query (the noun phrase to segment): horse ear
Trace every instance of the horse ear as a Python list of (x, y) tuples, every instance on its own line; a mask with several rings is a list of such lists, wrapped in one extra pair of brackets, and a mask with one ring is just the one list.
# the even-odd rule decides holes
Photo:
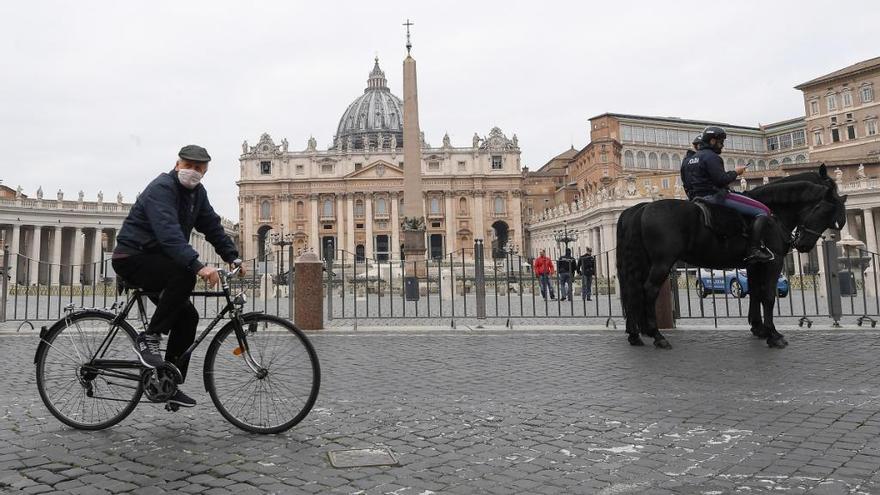
[(819, 174), (821, 178), (828, 178), (826, 165), (822, 162), (819, 167)]

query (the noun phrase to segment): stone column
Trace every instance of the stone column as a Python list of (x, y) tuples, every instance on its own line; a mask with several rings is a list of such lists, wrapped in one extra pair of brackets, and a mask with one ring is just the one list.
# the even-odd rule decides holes
[(445, 252), (449, 253), (455, 250), (456, 224), (454, 202), (454, 195), (453, 191), (445, 191), (445, 207), (446, 239)]
[(284, 227), (286, 232), (291, 232), (290, 215), (290, 195), (286, 194), (280, 194), (281, 221), (281, 223)]
[(309, 243), (312, 250), (320, 256), (319, 219), (319, 198), (318, 194), (312, 193), (309, 198), (310, 204), (310, 217), (311, 217), (309, 229)]
[(40, 249), (42, 233), (40, 225), (35, 225), (33, 229), (28, 257), (30, 258), (29, 263), (29, 274), (28, 285), (35, 285), (39, 284), (40, 260)]
[(355, 231), (356, 233), (354, 217), (354, 193), (346, 193), (346, 202), (347, 206), (346, 211), (346, 224), (347, 228), (346, 249), (350, 256), (354, 256), (355, 250)]
[(91, 258), (91, 264), (87, 266), (88, 272), (88, 277), (92, 283), (96, 283), (100, 277), (102, 268), (101, 264), (102, 260), (101, 258), (102, 248), (102, 230), (96, 227), (93, 231), (93, 240)]
[(474, 233), (475, 239), (484, 239), (485, 235), (484, 222), (484, 191), (473, 191), (474, 213)]
[(392, 227), (391, 242), (391, 250), (390, 259), (395, 260), (400, 258), (400, 222), (401, 220), (399, 214), (399, 197), (396, 193), (392, 193), (390, 203), (391, 201), (391, 209), (390, 211)]
[(867, 294), (875, 296), (875, 278), (877, 275), (877, 271), (873, 261), (874, 255), (879, 255), (873, 213), (871, 208), (863, 208), (863, 214), (866, 237), (866, 249), (872, 257), (872, 261), (868, 266), (864, 273), (864, 287)]
[(11, 283), (18, 283), (18, 277), (17, 279), (19, 265), (20, 239), (21, 226), (15, 223), (12, 227), (11, 241), (9, 244), (9, 250), (10, 254), (9, 259), (9, 268), (10, 272), (9, 274)]
[(293, 296), (295, 301), (294, 323), (300, 328), (306, 330), (316, 330), (323, 329), (323, 292), (322, 287), (323, 265), (316, 253), (305, 253), (296, 260), (295, 265), (296, 276), (294, 280), (294, 292)]
[(825, 257), (825, 250), (821, 238), (816, 244), (816, 252), (818, 260), (818, 272), (816, 276), (816, 282), (818, 285), (819, 296), (826, 297), (827, 293), (825, 279), (826, 268)]
[(512, 210), (508, 215), (513, 219), (514, 225), (518, 230), (515, 232), (516, 238), (512, 239), (520, 251), (521, 253), (524, 248), (524, 237), (522, 211), (522, 202), (521, 197), (523, 193), (519, 190), (515, 190), (511, 192), (513, 197), (511, 206)]
[(76, 227), (73, 233), (74, 237), (73, 240), (74, 251), (73, 249), (73, 255), (71, 259), (71, 266), (73, 264), (71, 284), (75, 285), (80, 284), (84, 250), (84, 240), (83, 229), (80, 227)]
[(374, 241), (373, 225), (374, 221), (372, 209), (372, 193), (367, 193), (364, 198), (365, 216), (365, 231), (366, 235), (365, 246), (365, 257), (368, 259), (372, 259), (374, 252)]
[(240, 233), (241, 237), (240, 241), (242, 249), (242, 256), (244, 260), (255, 258), (258, 251), (255, 248), (255, 237), (256, 229), (254, 217), (254, 201), (253, 196), (244, 196), (244, 214), (243, 225)]
[(60, 284), (60, 276), (62, 246), (63, 230), (61, 226), (55, 226), (52, 235), (52, 245), (49, 262), (51, 264), (50, 273), (50, 279), (47, 285)]

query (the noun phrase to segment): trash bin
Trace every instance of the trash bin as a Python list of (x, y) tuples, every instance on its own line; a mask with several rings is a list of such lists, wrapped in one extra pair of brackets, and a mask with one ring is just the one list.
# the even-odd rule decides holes
[(853, 296), (857, 294), (857, 289), (855, 279), (853, 273), (848, 271), (840, 271), (838, 275), (840, 287), (840, 296)]
[(419, 301), (420, 297), (419, 286), (419, 282), (417, 277), (404, 277), (405, 295), (405, 301)]

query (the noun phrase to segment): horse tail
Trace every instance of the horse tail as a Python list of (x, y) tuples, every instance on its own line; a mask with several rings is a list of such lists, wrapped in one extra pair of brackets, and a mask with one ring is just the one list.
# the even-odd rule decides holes
[(623, 312), (626, 322), (627, 333), (636, 335), (645, 330), (646, 320), (644, 288), (644, 284), (647, 279), (650, 266), (650, 260), (642, 242), (641, 227), (641, 221), (643, 209), (649, 203), (642, 203), (626, 209), (618, 219), (617, 238), (617, 246), (618, 250), (616, 264), (621, 291), (621, 301)]

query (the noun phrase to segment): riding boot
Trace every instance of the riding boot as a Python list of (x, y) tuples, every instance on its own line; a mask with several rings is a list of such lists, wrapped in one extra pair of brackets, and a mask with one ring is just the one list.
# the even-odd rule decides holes
[(771, 261), (776, 258), (771, 251), (762, 245), (762, 242), (765, 229), (769, 221), (769, 217), (765, 216), (757, 216), (752, 225), (751, 234), (749, 238), (748, 254), (745, 259), (746, 262), (766, 262)]

